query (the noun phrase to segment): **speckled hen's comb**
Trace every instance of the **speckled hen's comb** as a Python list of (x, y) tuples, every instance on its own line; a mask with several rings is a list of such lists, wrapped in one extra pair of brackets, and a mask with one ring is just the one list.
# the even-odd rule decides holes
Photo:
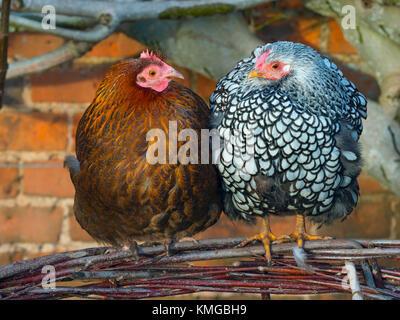
[(152, 52), (154, 51), (149, 51), (147, 48), (147, 50), (142, 52), (140, 56), (140, 58), (144, 58), (153, 60), (158, 61), (163, 61), (158, 57), (157, 56), (157, 55)]
[(257, 69), (261, 68), (268, 56), (271, 50), (270, 49), (261, 55), (259, 57), (256, 62), (255, 68)]

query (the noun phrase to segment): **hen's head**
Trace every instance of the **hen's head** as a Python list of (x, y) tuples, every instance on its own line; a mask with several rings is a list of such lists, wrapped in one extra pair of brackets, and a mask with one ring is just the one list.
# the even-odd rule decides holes
[(179, 72), (167, 64), (154, 54), (154, 53), (147, 50), (141, 53), (140, 57), (141, 63), (139, 71), (136, 77), (136, 84), (141, 87), (145, 88), (149, 88), (158, 92), (162, 92), (168, 87), (169, 81), (173, 78), (179, 78), (183, 79), (183, 75)]
[(331, 74), (332, 70), (325, 64), (324, 60), (317, 51), (307, 46), (300, 43), (296, 43), (285, 41), (278, 41), (280, 42), (270, 43), (256, 48), (253, 53), (256, 59), (253, 69), (247, 75), (247, 79), (256, 79), (260, 81), (265, 80), (268, 84), (276, 82), (278, 80), (300, 84), (310, 83), (314, 79)]
[(301, 93), (301, 99), (306, 100), (313, 100), (317, 98), (326, 100), (326, 97), (337, 99), (344, 99), (345, 91), (341, 82), (342, 74), (339, 70), (332, 70), (330, 61), (311, 48), (303, 44), (285, 41), (273, 42), (259, 47), (254, 50), (252, 64), (244, 76), (245, 82), (249, 87), (263, 87), (268, 86), (279, 87), (286, 92), (291, 92), (297, 96)]

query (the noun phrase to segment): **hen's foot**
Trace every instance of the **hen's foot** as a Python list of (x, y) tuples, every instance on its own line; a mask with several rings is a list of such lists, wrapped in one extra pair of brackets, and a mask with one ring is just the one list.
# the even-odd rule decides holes
[(269, 217), (267, 214), (263, 219), (264, 228), (264, 232), (257, 234), (256, 235), (245, 240), (237, 246), (242, 247), (253, 241), (261, 241), (263, 244), (265, 251), (265, 257), (267, 261), (268, 265), (271, 265), (272, 260), (271, 255), (271, 243), (280, 243), (289, 242), (291, 241), (290, 237), (286, 236), (287, 235), (279, 236), (275, 236), (271, 231)]
[(268, 265), (270, 265), (272, 261), (271, 252), (271, 242), (278, 243), (286, 242), (290, 241), (287, 236), (278, 236), (280, 237), (275, 236), (272, 232), (266, 232), (264, 233), (260, 233), (253, 236), (241, 242), (238, 246), (238, 247), (242, 247), (254, 241), (261, 241), (263, 244), (265, 251), (265, 257), (267, 261)]
[(295, 231), (290, 234), (289, 236), (292, 241), (296, 241), (299, 247), (303, 247), (304, 245), (304, 241), (307, 240), (327, 240), (332, 239), (331, 237), (315, 235), (311, 235), (306, 232), (305, 219), (303, 215), (301, 214), (297, 214), (296, 223), (296, 227)]
[(163, 243), (165, 251), (165, 254), (168, 258), (171, 254), (172, 249), (173, 250), (172, 246), (176, 241), (175, 239), (171, 238), (172, 239), (167, 239), (163, 241)]
[(120, 251), (122, 249), (119, 247), (111, 247), (109, 248), (104, 251), (104, 255), (108, 255), (116, 253)]
[(129, 250), (131, 253), (135, 261), (138, 261), (140, 259), (139, 256), (139, 247), (136, 241), (135, 240), (131, 240), (133, 241), (130, 241), (123, 246), (123, 250)]
[(184, 237), (179, 239), (179, 242), (192, 242), (196, 244), (199, 244), (198, 240), (195, 239), (195, 238), (187, 236)]
[(292, 241), (296, 241), (298, 246), (301, 247), (305, 246), (304, 245), (304, 241), (307, 240), (329, 240), (333, 238), (331, 237), (325, 236), (311, 235), (305, 232), (301, 232), (295, 231), (289, 235), (289, 237)]

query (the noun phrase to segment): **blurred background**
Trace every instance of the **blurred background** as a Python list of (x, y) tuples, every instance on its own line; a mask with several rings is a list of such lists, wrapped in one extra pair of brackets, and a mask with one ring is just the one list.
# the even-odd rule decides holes
[[(74, 153), (74, 143), (76, 127), (81, 116), (92, 100), (96, 89), (109, 66), (120, 59), (137, 56), (148, 47), (157, 47), (157, 41), (140, 31), (144, 28), (149, 28), (148, 22), (123, 26), (95, 45), (81, 57), (39, 73), (21, 76), (6, 81), (3, 109), (0, 114), (0, 265), (45, 254), (88, 247), (98, 246), (75, 220), (72, 210), (74, 191), (68, 171), (61, 166), (65, 155)], [(254, 35), (253, 41), (267, 42), (285, 40), (301, 42), (318, 50), (336, 62), (347, 78), (355, 83), (359, 90), (371, 100), (379, 101), (382, 84), (370, 73), (365, 73), (356, 68), (363, 59), (353, 45), (346, 40), (338, 20), (304, 6), (303, 2), (287, 0), (262, 4), (239, 13), (250, 33)], [(309, 231), (341, 238), (397, 239), (400, 235), (400, 197), (385, 187), (373, 177), (363, 173), (359, 180), (361, 191), (360, 203), (347, 220), (318, 230)], [(45, 54), (61, 47), (67, 40), (62, 37), (30, 31), (15, 27), (9, 38), (8, 58), (10, 63)], [(211, 69), (202, 70), (192, 62), (196, 57), (186, 56), (188, 63), (165, 42), (159, 42), (158, 48), (166, 52), (169, 62), (185, 75), (184, 83), (207, 101), (215, 87), (218, 74)], [(217, 224), (200, 234), (195, 238), (231, 237), (252, 235), (261, 228), (261, 223), (251, 226), (231, 222), (223, 215)], [(281, 218), (272, 217), (272, 231), (277, 234), (291, 233), (295, 223), (295, 217)], [(181, 28), (170, 37), (175, 41), (173, 47), (184, 52), (185, 48), (179, 41)], [(233, 32), (224, 36), (241, 48), (240, 40)], [(240, 59), (249, 56), (251, 52), (243, 43)], [(203, 55), (211, 55), (206, 47)], [(220, 16), (221, 21), (231, 18)], [(161, 36), (156, 30), (154, 38)]]

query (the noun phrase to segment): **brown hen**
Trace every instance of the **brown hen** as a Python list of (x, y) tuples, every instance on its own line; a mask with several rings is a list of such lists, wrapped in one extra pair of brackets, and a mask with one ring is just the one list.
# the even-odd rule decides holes
[[(175, 240), (184, 237), (190, 237), (214, 224), (220, 216), (221, 208), (219, 185), (216, 170), (211, 164), (183, 164), (178, 159), (177, 163), (151, 164), (148, 160), (148, 148), (158, 140), (146, 137), (151, 129), (161, 129), (166, 136), (165, 151), (169, 154), (168, 144), (170, 121), (175, 121), (178, 133), (183, 129), (190, 128), (197, 133), (198, 146), (200, 147), (200, 130), (208, 128), (209, 109), (202, 99), (189, 89), (170, 79), (183, 76), (152, 53), (144, 52), (139, 59), (130, 59), (114, 64), (106, 75), (97, 91), (96, 96), (80, 120), (76, 136), (76, 157), (68, 156), (65, 161), (65, 166), (69, 168), (72, 181), (76, 190), (74, 206), (74, 213), (79, 224), (97, 241), (108, 244), (129, 246), (134, 240), (147, 241)], [(177, 141), (177, 151), (186, 142)]]

